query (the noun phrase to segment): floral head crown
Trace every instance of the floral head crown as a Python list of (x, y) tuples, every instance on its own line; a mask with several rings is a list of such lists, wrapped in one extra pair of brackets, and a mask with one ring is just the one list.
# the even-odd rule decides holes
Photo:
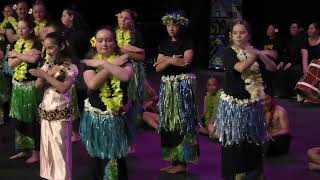
[(166, 15), (162, 17), (162, 20), (161, 18), (163, 24), (166, 25), (170, 23), (174, 23), (179, 25), (187, 27), (189, 24), (189, 20), (180, 13), (178, 12), (172, 12), (174, 13), (166, 14)]

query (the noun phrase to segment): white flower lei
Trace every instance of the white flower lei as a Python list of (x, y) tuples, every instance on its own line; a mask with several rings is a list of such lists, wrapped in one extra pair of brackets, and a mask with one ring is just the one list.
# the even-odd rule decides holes
[[(255, 61), (252, 65), (241, 74), (241, 78), (244, 80), (245, 84), (245, 89), (250, 93), (251, 99), (251, 100), (255, 101), (259, 101), (265, 94), (264, 92), (264, 88), (262, 79), (259, 67), (259, 64), (256, 62)], [(245, 52), (245, 50), (238, 48), (236, 48), (232, 46), (232, 48), (237, 54), (237, 58), (241, 61), (247, 60), (250, 55), (250, 54)]]

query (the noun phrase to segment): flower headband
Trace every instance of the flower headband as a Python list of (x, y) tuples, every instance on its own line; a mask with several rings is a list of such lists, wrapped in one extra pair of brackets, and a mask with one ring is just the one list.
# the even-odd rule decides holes
[(179, 13), (173, 12), (175, 13), (171, 13), (166, 15), (161, 18), (163, 19), (161, 19), (163, 24), (166, 25), (170, 23), (174, 23), (179, 25), (187, 27), (189, 23), (189, 20), (185, 17)]

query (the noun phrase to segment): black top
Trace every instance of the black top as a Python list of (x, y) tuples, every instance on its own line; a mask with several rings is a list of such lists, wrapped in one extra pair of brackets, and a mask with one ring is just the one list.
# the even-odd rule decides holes
[(291, 63), (294, 65), (302, 65), (302, 59), (301, 48), (302, 50), (305, 46), (305, 44), (307, 36), (303, 33), (301, 31), (301, 33), (293, 37), (287, 42), (285, 52), (285, 57), (284, 62)]
[[(190, 39), (183, 39), (176, 41), (166, 40), (161, 42), (159, 48), (159, 54), (172, 57), (174, 55), (181, 55), (183, 56), (185, 51), (192, 49), (193, 49), (193, 41)], [(177, 75), (191, 72), (191, 67), (190, 65), (186, 67), (178, 67), (173, 65), (169, 65), (167, 68), (162, 71), (162, 75)]]
[(306, 48), (308, 52), (308, 65), (312, 60), (316, 59), (319, 59), (320, 57), (320, 43), (316, 45), (312, 46), (310, 45), (308, 40), (307, 39), (306, 45), (305, 49)]
[[(29, 72), (30, 69), (37, 68), (38, 66), (38, 62), (34, 63), (26, 63), (28, 64), (27, 68), (26, 79), (25, 78), (22, 82), (32, 81), (37, 79), (37, 77), (31, 75)], [(40, 51), (42, 50), (42, 45), (40, 41), (36, 39), (35, 38), (34, 43), (32, 49), (36, 49)], [(22, 48), (20, 53), (22, 53), (23, 48)]]
[(263, 49), (266, 50), (273, 50), (277, 52), (278, 56), (278, 57), (280, 60), (283, 55), (283, 44), (280, 38), (276, 38), (272, 39), (269, 38), (263, 42)]
[(141, 32), (137, 30), (136, 29), (135, 35), (132, 41), (132, 42), (129, 43), (132, 45), (140, 48), (144, 48), (143, 38)]
[(71, 28), (66, 28), (63, 33), (66, 40), (66, 42), (69, 53), (73, 59), (77, 59), (79, 60), (83, 59), (85, 55), (88, 51), (90, 46), (89, 41), (88, 35), (87, 34), (84, 30)]
[[(234, 67), (236, 63), (240, 62), (240, 61), (237, 57), (237, 53), (230, 47), (225, 49), (223, 59), (223, 64), (225, 68), (223, 85), (223, 89), (225, 93), (239, 99), (250, 99), (250, 95), (248, 91), (245, 89), (245, 85), (244, 81), (241, 77), (241, 73), (235, 70)], [(265, 66), (261, 60), (257, 59), (256, 62), (259, 64), (260, 72), (262, 72), (265, 70)]]
[[(100, 89), (97, 90), (89, 91), (88, 94), (89, 101), (92, 107), (98, 108), (99, 109), (103, 111), (106, 111), (106, 107), (104, 103), (101, 100), (100, 93)], [(128, 101), (127, 90), (128, 83), (126, 82), (121, 82), (120, 85), (121, 90), (122, 88), (123, 96), (123, 104), (124, 106), (127, 102)], [(95, 72), (95, 68), (90, 67), (86, 66), (85, 67), (85, 71), (88, 70), (94, 70)], [(106, 82), (109, 82), (111, 88), (111, 79), (107, 79)], [(112, 87), (111, 90), (112, 92)]]

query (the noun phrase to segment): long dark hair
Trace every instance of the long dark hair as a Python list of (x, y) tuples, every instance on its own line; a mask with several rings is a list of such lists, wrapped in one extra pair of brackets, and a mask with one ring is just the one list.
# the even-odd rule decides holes
[[(66, 43), (64, 42), (66, 42), (64, 38), (61, 33), (62, 32), (52, 32), (48, 34), (45, 38), (46, 39), (50, 39), (54, 40), (56, 44), (57, 44), (59, 48), (63, 47), (65, 48), (60, 51), (61, 58), (55, 59), (55, 63), (59, 64), (60, 66), (66, 59), (70, 59), (70, 56), (67, 50)], [(71, 59), (70, 61), (73, 63)]]

